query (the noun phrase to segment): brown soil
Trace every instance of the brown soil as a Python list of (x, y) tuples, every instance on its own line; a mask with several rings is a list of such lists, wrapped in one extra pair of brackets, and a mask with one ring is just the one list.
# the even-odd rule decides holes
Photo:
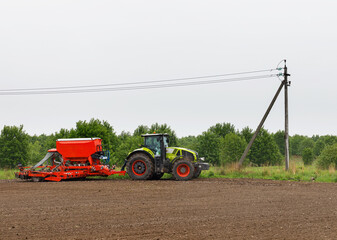
[(179, 182), (171, 180), (149, 181), (115, 180), (102, 180), (34, 183), (16, 180), (12, 181), (0, 181), (0, 239), (187, 239), (337, 239), (337, 184), (284, 182), (263, 180), (231, 179), (201, 179), (185, 182)]

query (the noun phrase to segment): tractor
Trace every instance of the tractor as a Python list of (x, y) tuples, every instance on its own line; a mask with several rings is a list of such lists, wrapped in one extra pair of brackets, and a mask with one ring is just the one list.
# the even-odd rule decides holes
[(165, 133), (163, 134), (155, 134), (147, 134), (141, 135), (144, 139), (144, 144), (139, 148), (129, 153), (122, 168), (122, 172), (126, 167), (126, 171), (132, 180), (148, 180), (152, 179), (154, 180), (159, 179), (166, 173), (172, 174), (173, 178), (180, 181), (184, 181), (199, 177), (202, 170), (209, 170), (209, 164), (202, 162), (204, 159), (199, 157), (197, 152), (189, 149), (177, 147), (168, 147), (169, 141), (169, 135)]

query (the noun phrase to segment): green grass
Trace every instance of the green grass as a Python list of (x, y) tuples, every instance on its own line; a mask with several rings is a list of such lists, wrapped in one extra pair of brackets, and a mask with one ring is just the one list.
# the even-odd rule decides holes
[[(235, 165), (224, 167), (211, 167), (210, 170), (202, 171), (201, 178), (241, 178), (262, 179), (283, 180), (298, 181), (313, 182), (311, 181), (320, 182), (337, 182), (337, 174), (336, 169), (332, 167), (328, 170), (322, 170), (317, 168), (314, 164), (309, 166), (305, 166), (302, 161), (300, 157), (293, 157), (290, 161), (290, 167), (289, 171), (285, 171), (284, 166), (275, 166), (253, 167), (246, 167), (239, 170)], [(0, 169), (0, 179), (15, 179), (14, 172), (19, 170), (13, 169)], [(107, 177), (109, 179), (128, 179), (128, 176), (110, 175), (112, 176)], [(163, 175), (163, 179), (170, 179), (172, 175), (168, 174)], [(94, 178), (101, 179), (106, 179), (106, 177), (96, 177)]]
[(15, 178), (14, 173), (15, 172), (20, 170), (16, 169), (0, 169), (0, 179), (13, 179)]
[(246, 167), (239, 170), (236, 165), (233, 165), (225, 167), (211, 167), (210, 170), (203, 171), (201, 175), (202, 178), (241, 178), (262, 179), (281, 180), (313, 182), (311, 181), (320, 182), (337, 182), (337, 173), (334, 167), (328, 170), (324, 170), (318, 169), (315, 165), (305, 166), (302, 161), (299, 157), (295, 157), (290, 160), (290, 166), (288, 171), (286, 171), (284, 166), (275, 166), (253, 167)]

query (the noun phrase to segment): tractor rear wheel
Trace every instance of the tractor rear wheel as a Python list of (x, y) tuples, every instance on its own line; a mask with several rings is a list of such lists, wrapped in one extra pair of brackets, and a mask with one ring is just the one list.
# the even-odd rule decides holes
[(186, 181), (192, 179), (194, 175), (195, 170), (194, 166), (191, 161), (182, 159), (175, 162), (173, 166), (172, 173), (175, 179), (181, 181)]
[(126, 166), (126, 170), (129, 176), (134, 180), (144, 180), (151, 179), (153, 175), (154, 170), (153, 163), (149, 157), (146, 154), (142, 153), (137, 153), (130, 157), (128, 161)]

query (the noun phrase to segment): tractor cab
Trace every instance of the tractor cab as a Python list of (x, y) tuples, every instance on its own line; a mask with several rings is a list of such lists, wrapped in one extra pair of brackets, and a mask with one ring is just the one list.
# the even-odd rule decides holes
[(153, 152), (156, 157), (160, 156), (164, 158), (166, 157), (161, 155), (165, 155), (166, 149), (168, 147), (169, 139), (168, 140), (169, 135), (167, 134), (145, 134), (141, 136), (144, 137), (144, 147), (148, 148), (149, 149)]

